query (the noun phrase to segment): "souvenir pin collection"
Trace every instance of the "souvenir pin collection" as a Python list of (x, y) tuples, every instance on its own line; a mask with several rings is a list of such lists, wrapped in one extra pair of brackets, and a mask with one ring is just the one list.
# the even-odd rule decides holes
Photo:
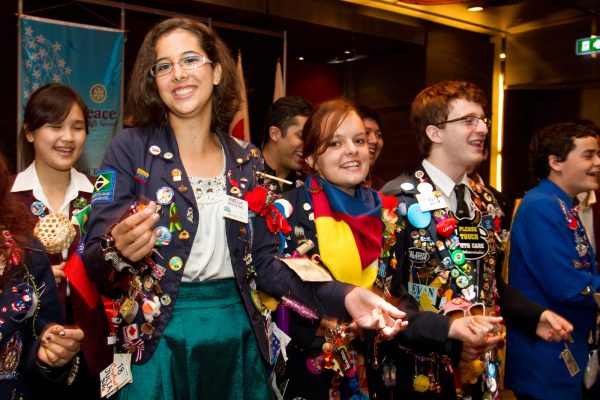
[[(211, 200), (227, 192), (234, 198), (247, 201), (249, 205), (247, 212), (244, 208), (227, 212), (225, 216), (242, 222), (239, 233), (249, 237), (244, 258), (247, 268), (247, 279), (255, 290), (253, 279), (255, 272), (251, 255), (249, 251), (252, 234), (252, 224), (248, 224), (248, 217), (259, 214), (265, 216), (270, 230), (275, 233), (281, 230), (288, 232), (289, 227), (264, 188), (258, 185), (253, 191), (247, 191), (249, 178), (241, 176), (237, 181), (230, 169), (214, 179), (196, 179), (188, 176), (184, 181), (184, 172), (178, 168), (172, 168), (170, 175), (173, 186), (162, 186), (156, 190), (157, 213), (168, 212), (168, 224), (155, 227), (154, 231), (156, 238), (155, 246), (152, 252), (156, 257), (148, 256), (136, 263), (132, 263), (122, 257), (114, 246), (114, 241), (110, 234), (112, 227), (101, 238), (101, 246), (105, 259), (110, 262), (117, 271), (129, 271), (130, 277), (127, 291), (116, 303), (118, 315), (111, 320), (114, 330), (121, 329), (123, 339), (120, 346), (132, 355), (132, 359), (136, 361), (141, 360), (145, 347), (145, 342), (153, 336), (157, 319), (161, 314), (161, 308), (171, 306), (172, 296), (161, 288), (161, 280), (169, 271), (178, 272), (184, 267), (184, 260), (178, 255), (163, 260), (160, 249), (173, 243), (173, 239), (188, 240), (192, 235), (183, 228), (182, 217), (192, 224), (197, 223), (194, 207), (180, 208), (181, 204), (175, 202), (176, 192), (185, 193), (190, 190), (198, 202)], [(171, 161), (174, 157), (173, 153), (164, 151), (157, 146), (150, 146), (148, 151), (152, 156)], [(289, 308), (310, 318), (312, 311), (291, 299), (285, 299)], [(134, 179), (143, 185), (147, 183), (151, 173), (137, 167)], [(252, 158), (260, 158), (260, 153), (255, 149), (251, 149), (246, 158), (237, 158), (233, 161), (239, 165)], [(143, 201), (136, 201), (129, 208), (129, 215), (141, 212), (146, 206)], [(267, 299), (259, 298), (253, 293), (258, 308), (267, 309), (262, 302), (269, 303)], [(109, 343), (117, 343), (116, 337), (110, 336)], [(188, 179), (191, 187), (186, 186)]]
[[(23, 281), (12, 286), (9, 297), (12, 301), (0, 309), (0, 340), (5, 339), (2, 329), (6, 317), (20, 323), (32, 317), (33, 337), (38, 337), (35, 327), (41, 304), (41, 295), (44, 289), (44, 285), (38, 285), (24, 263), (24, 252), (14, 239), (10, 231), (0, 227), (1, 232), (8, 256), (0, 270), (0, 278), (8, 268), (22, 267)], [(9, 379), (15, 379), (18, 373), (17, 369), (21, 360), (23, 345), (20, 332), (17, 330), (6, 342), (0, 350), (0, 358), (2, 362), (0, 366), (0, 380)], [(79, 368), (80, 356), (74, 356), (66, 383), (70, 385), (75, 381)], [(37, 367), (48, 374), (50, 368), (38, 362)]]
[(590, 252), (591, 245), (590, 245), (587, 234), (585, 232), (585, 228), (578, 221), (577, 215), (579, 211), (579, 207), (578, 206), (570, 210), (567, 207), (564, 201), (556, 196), (554, 196), (558, 202), (565, 218), (568, 227), (573, 231), (575, 247), (578, 255), (582, 258), (587, 255), (586, 259), (581, 262), (573, 259), (574, 267), (577, 269), (586, 269), (590, 267), (590, 260), (592, 256)]
[[(481, 184), (470, 181), (468, 186), (471, 193), (473, 216), (458, 218), (449, 208), (440, 191), (434, 188), (424, 171), (418, 169), (412, 177), (408, 177), (400, 186), (403, 192), (397, 211), (405, 220), (397, 225), (397, 232), (404, 232), (406, 238), (409, 274), (408, 286), (409, 292), (419, 303), (422, 309), (441, 313), (451, 304), (451, 300), (458, 297), (470, 303), (482, 303), (492, 315), (500, 310), (496, 307), (495, 267), (497, 254), (503, 247), (500, 229), (500, 218), (504, 215), (492, 196)], [(420, 392), (439, 391), (439, 371), (455, 374), (449, 362), (434, 354), (425, 356), (413, 354), (415, 361), (414, 389)], [(475, 368), (483, 378), (488, 398), (493, 399), (498, 398), (496, 359), (487, 353), (479, 367), (470, 366), (463, 374), (471, 374)], [(457, 385), (459, 399), (464, 393), (462, 388)]]

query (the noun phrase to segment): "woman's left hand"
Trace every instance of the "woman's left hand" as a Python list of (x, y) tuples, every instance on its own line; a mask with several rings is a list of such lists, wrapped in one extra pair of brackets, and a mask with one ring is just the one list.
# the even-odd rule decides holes
[(361, 287), (355, 287), (345, 296), (345, 308), (358, 326), (367, 329), (376, 329), (380, 330), (384, 337), (392, 337), (407, 327), (408, 322), (401, 319), (406, 316), (405, 313), (388, 303), (382, 298), (368, 290)]
[(41, 346), (39, 347), (37, 355), (39, 360), (45, 364), (54, 367), (61, 367), (67, 364), (80, 350), (81, 342), (85, 336), (83, 331), (77, 328), (73, 329), (69, 329), (57, 324), (55, 324), (46, 328), (41, 336)]

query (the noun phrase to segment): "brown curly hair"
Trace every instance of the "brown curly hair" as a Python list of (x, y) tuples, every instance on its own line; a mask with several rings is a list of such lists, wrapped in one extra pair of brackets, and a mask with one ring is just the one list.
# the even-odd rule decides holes
[(154, 77), (150, 74), (150, 70), (156, 61), (156, 43), (162, 36), (179, 29), (189, 32), (195, 36), (208, 57), (215, 65), (219, 64), (222, 70), (221, 79), (218, 85), (214, 86), (212, 96), (212, 110), (211, 127), (213, 131), (227, 132), (232, 119), (237, 111), (240, 102), (235, 63), (228, 48), (215, 31), (202, 23), (188, 18), (171, 18), (157, 24), (147, 33), (138, 53), (131, 77), (129, 85), (125, 110), (125, 119), (128, 125), (135, 126), (143, 126), (152, 125), (158, 127), (164, 126), (168, 120), (167, 116), (168, 110), (158, 92)]
[(415, 98), (411, 105), (410, 118), (412, 124), (415, 131), (417, 144), (420, 151), (424, 157), (429, 156), (432, 143), (426, 133), (426, 128), (430, 125), (444, 127), (443, 121), (446, 121), (450, 110), (450, 104), (453, 100), (462, 99), (478, 104), (485, 109), (487, 104), (487, 100), (482, 89), (473, 83), (464, 81), (444, 81), (428, 87), (421, 91)]
[[(31, 232), (28, 224), (22, 223), (30, 217), (24, 205), (13, 198), (10, 192), (11, 188), (11, 183), (9, 179), (9, 172), (8, 165), (3, 155), (0, 153), (0, 204), (2, 204), (2, 208), (0, 211), (0, 230), (6, 230), (10, 231), (13, 237), (20, 246), (26, 244), (31, 236)], [(7, 264), (9, 258), (7, 244), (3, 235), (0, 235), (0, 255)]]

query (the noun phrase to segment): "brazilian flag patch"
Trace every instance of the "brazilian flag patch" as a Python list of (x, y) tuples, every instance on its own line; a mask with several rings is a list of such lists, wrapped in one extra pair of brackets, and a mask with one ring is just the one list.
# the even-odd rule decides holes
[(114, 192), (116, 180), (116, 171), (112, 170), (103, 170), (98, 172), (96, 176), (96, 180), (94, 184), (94, 190), (92, 196), (92, 204), (103, 203), (109, 203), (113, 201), (114, 196)]

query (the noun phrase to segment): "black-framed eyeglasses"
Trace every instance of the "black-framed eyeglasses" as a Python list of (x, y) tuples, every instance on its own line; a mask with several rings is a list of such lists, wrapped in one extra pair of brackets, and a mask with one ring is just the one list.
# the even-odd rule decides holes
[[(191, 70), (196, 69), (208, 63), (212, 64), (213, 62), (204, 55), (191, 55), (183, 58), (178, 61), (177, 62), (183, 70)], [(160, 62), (154, 65), (150, 69), (150, 74), (155, 77), (163, 76), (171, 73), (174, 67), (174, 62)]]
[(461, 117), (450, 120), (446, 120), (435, 125), (437, 126), (442, 125), (449, 123), (458, 122), (462, 121), (467, 127), (474, 128), (478, 125), (480, 120), (490, 129), (492, 122), (490, 118), (486, 117), (481, 117), (470, 115)]

